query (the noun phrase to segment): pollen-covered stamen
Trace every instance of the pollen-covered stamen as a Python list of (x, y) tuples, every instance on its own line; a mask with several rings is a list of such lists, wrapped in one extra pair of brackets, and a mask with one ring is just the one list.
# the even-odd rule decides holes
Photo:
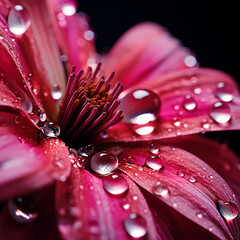
[(58, 123), (61, 128), (61, 136), (66, 143), (71, 144), (78, 140), (81, 141), (81, 137), (98, 133), (105, 130), (109, 127), (118, 122), (123, 118), (122, 111), (118, 110), (120, 102), (117, 98), (123, 89), (123, 85), (119, 82), (112, 86), (111, 80), (113, 79), (114, 73), (110, 74), (105, 81), (103, 77), (99, 78), (98, 76), (101, 64), (98, 64), (94, 72), (90, 67), (85, 74), (82, 70), (75, 74), (76, 67), (73, 67), (69, 77), (65, 95), (60, 108)]

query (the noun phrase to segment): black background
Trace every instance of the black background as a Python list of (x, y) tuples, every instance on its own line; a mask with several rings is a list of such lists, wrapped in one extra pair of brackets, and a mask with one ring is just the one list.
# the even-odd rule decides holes
[[(79, 1), (79, 10), (84, 12), (90, 17), (90, 25), (97, 35), (96, 44), (98, 52), (104, 52), (110, 49), (114, 43), (124, 32), (132, 26), (140, 22), (147, 21), (151, 21), (156, 22), (162, 25), (175, 37), (181, 40), (183, 45), (191, 49), (195, 54), (200, 64), (200, 66), (214, 68), (227, 72), (231, 75), (240, 83), (240, 62), (239, 58), (240, 42), (240, 21), (237, 1), (231, 0), (220, 1), (212, 0), (173, 0), (146, 0), (142, 2), (135, 0), (121, 1)], [(230, 132), (209, 133), (208, 136), (216, 138), (221, 141), (228, 141), (231, 148), (240, 155), (240, 148), (237, 140), (240, 136), (239, 131)]]

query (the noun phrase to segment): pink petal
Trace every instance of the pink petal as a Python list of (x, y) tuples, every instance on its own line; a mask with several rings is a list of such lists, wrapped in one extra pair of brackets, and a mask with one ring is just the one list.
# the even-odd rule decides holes
[(75, 0), (67, 0), (69, 1), (60, 0), (48, 1), (49, 9), (51, 11), (57, 34), (59, 45), (62, 51), (63, 57), (67, 57), (66, 65), (69, 73), (73, 65), (77, 66), (78, 69), (87, 69), (88, 65), (91, 65), (90, 61), (95, 53), (94, 41), (95, 37), (94, 33), (89, 26), (87, 17), (83, 14), (75, 14), (77, 8)]
[[(187, 70), (181, 70), (167, 74), (161, 77), (152, 79), (141, 84), (139, 84), (127, 90), (121, 95), (123, 96), (128, 93), (135, 90), (144, 89), (153, 92), (158, 95), (161, 103), (161, 108), (158, 114), (156, 121), (149, 122), (148, 124), (135, 124), (121, 123), (114, 126), (108, 131), (108, 139), (106, 136), (105, 141), (142, 141), (167, 138), (209, 131), (240, 129), (240, 99), (237, 87), (233, 79), (228, 75), (222, 72), (215, 70), (198, 68), (193, 71)], [(134, 108), (134, 103), (128, 102), (126, 106), (122, 105), (123, 109)], [(219, 108), (221, 110), (214, 110)]]
[(137, 163), (143, 161), (139, 157), (147, 159), (150, 156), (159, 157), (163, 166), (159, 171), (155, 170), (147, 166), (138, 166), (134, 164), (128, 164), (124, 163), (120, 164), (119, 168), (138, 184), (145, 189), (156, 196), (169, 206), (177, 211), (192, 221), (196, 223), (221, 239), (227, 239), (231, 238), (228, 230), (220, 214), (217, 209), (217, 201), (221, 200), (234, 203), (239, 209), (239, 204), (234, 194), (226, 182), (211, 168), (207, 164), (191, 154), (178, 148), (168, 146), (158, 143), (154, 143), (154, 145), (135, 144), (133, 147), (123, 147), (119, 146), (118, 152), (120, 152), (120, 161), (124, 162), (135, 159)]
[(130, 179), (125, 177), (121, 173), (117, 173), (124, 177), (129, 186), (129, 190), (122, 196), (114, 196), (104, 190), (102, 182), (105, 178), (97, 178), (82, 168), (72, 167), (72, 173), (69, 179), (64, 183), (58, 182), (56, 191), (57, 208), (59, 223), (59, 229), (63, 238), (66, 239), (77, 239), (79, 235), (84, 239), (88, 239), (93, 238), (98, 239), (104, 236), (110, 239), (130, 239), (124, 227), (124, 222), (131, 213), (136, 213), (147, 222), (147, 236), (151, 239), (167, 239), (162, 229), (160, 231), (161, 235), (157, 237), (154, 221), (150, 210), (143, 196), (138, 188)]
[(34, 239), (35, 240), (50, 240), (54, 239), (55, 240), (60, 239), (57, 229), (54, 207), (54, 191), (53, 186), (51, 188), (47, 188), (44, 192), (43, 196), (37, 200), (37, 210), (38, 216), (33, 222), (24, 224), (20, 223), (13, 219), (9, 212), (8, 205), (6, 204), (0, 215), (0, 230), (1, 240), (14, 240), (19, 239), (30, 240)]
[(184, 63), (184, 57), (188, 56), (189, 54), (187, 50), (181, 47), (180, 43), (176, 39), (172, 38), (166, 30), (154, 23), (146, 22), (147, 23), (142, 23), (135, 26), (126, 32), (118, 41), (114, 46), (107, 57), (104, 66), (104, 72), (108, 74), (112, 71), (116, 71), (116, 79), (120, 80), (127, 88), (138, 82), (141, 82), (151, 77), (160, 75), (164, 73), (183, 68), (188, 68)]
[[(15, 4), (22, 5), (27, 12), (28, 12), (31, 23), (28, 29), (21, 35), (10, 33), (7, 22), (1, 17), (1, 24), (0, 29), (2, 38), (0, 38), (1, 42), (6, 49), (13, 60), (16, 66), (9, 69), (17, 68), (20, 73), (19, 81), (26, 85), (24, 87), (31, 91), (32, 98), (35, 98), (39, 105), (43, 104), (45, 108), (48, 112), (48, 116), (53, 118), (56, 117), (57, 109), (57, 101), (51, 97), (51, 90), (57, 87), (59, 89), (63, 92), (65, 88), (65, 77), (63, 68), (60, 59), (59, 51), (52, 26), (49, 25), (50, 19), (46, 7), (45, 1), (38, 2), (32, 1), (12, 1), (10, 2), (6, 1), (6, 6), (7, 4), (10, 12)], [(9, 71), (3, 72), (8, 81), (12, 81), (11, 76), (12, 72), (7, 69)], [(6, 18), (9, 16), (3, 16)]]
[(12, 196), (27, 193), (27, 192), (41, 187), (52, 182), (56, 179), (64, 180), (68, 176), (70, 169), (70, 162), (68, 156), (68, 150), (61, 140), (53, 138), (46, 140), (42, 140), (40, 137), (40, 131), (25, 118), (14, 114), (1, 112), (0, 115), (0, 147), (1, 151), (0, 162), (0, 192), (1, 190), (0, 200), (3, 200)]

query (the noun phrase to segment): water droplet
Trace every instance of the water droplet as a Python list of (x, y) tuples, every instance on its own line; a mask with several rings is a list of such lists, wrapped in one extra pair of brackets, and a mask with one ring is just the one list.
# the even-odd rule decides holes
[(173, 124), (175, 127), (179, 127), (181, 124), (180, 120), (176, 117), (174, 117), (173, 120)]
[(80, 156), (87, 157), (88, 157), (92, 155), (94, 151), (94, 145), (92, 144), (90, 144), (83, 147), (81, 147), (78, 149), (78, 153)]
[(101, 175), (107, 175), (111, 173), (118, 168), (118, 161), (117, 157), (113, 154), (109, 152), (106, 152), (102, 151), (104, 152), (99, 152), (95, 153), (91, 159), (91, 162), (90, 162), (92, 170)]
[(11, 215), (17, 222), (22, 223), (29, 223), (33, 221), (37, 218), (38, 214), (37, 212), (35, 203), (32, 198), (28, 197), (17, 197), (19, 198), (10, 199), (8, 202), (8, 208)]
[(45, 122), (47, 119), (47, 117), (46, 113), (42, 112), (44, 113), (42, 113), (39, 115), (39, 119), (41, 122)]
[(53, 84), (51, 90), (51, 97), (55, 100), (59, 100), (62, 96), (62, 91), (59, 85), (57, 84)]
[(234, 203), (230, 202), (225, 202), (221, 200), (220, 199), (217, 203), (217, 206), (218, 210), (223, 218), (227, 220), (232, 220), (236, 218), (238, 216), (239, 212), (237, 207)]
[(231, 118), (231, 112), (230, 108), (227, 103), (223, 102), (215, 102), (210, 109), (210, 111), (209, 113), (211, 118), (216, 121), (216, 122), (220, 124), (224, 124), (228, 123)]
[(83, 35), (86, 40), (90, 41), (94, 40), (95, 36), (94, 32), (90, 30), (88, 30), (84, 32), (84, 35)]
[(195, 183), (196, 181), (196, 180), (194, 176), (190, 176), (188, 180), (190, 181), (188, 182)]
[(200, 213), (198, 213), (196, 214), (197, 218), (202, 219), (203, 215)]
[(56, 124), (52, 122), (46, 122), (43, 127), (42, 130), (45, 136), (50, 138), (53, 137), (58, 137), (60, 134), (60, 127)]
[(158, 147), (152, 143), (151, 143), (149, 148), (149, 152), (153, 154), (158, 154), (160, 151)]
[(210, 121), (209, 123), (207, 119), (203, 119), (201, 123), (201, 126), (203, 129), (205, 131), (210, 129)]
[(31, 23), (29, 14), (28, 12), (23, 6), (19, 5), (15, 5), (9, 12), (8, 21), (9, 30), (16, 35), (21, 35), (25, 33), (29, 27)]
[(192, 55), (187, 55), (189, 56), (185, 56), (184, 59), (184, 63), (186, 66), (191, 68), (192, 67), (198, 66), (197, 65), (198, 63), (196, 57)]
[(131, 237), (136, 238), (140, 238), (146, 235), (147, 233), (147, 224), (144, 218), (139, 215), (135, 213), (133, 213), (129, 215), (127, 219), (124, 220), (124, 227), (126, 231)]
[(158, 182), (154, 184), (152, 188), (153, 193), (158, 196), (160, 196), (164, 198), (167, 198), (169, 196), (169, 192), (166, 185), (160, 182)]
[(180, 169), (177, 173), (178, 176), (180, 177), (184, 177), (185, 175)]
[(225, 102), (229, 102), (233, 100), (233, 95), (234, 91), (233, 87), (222, 82), (218, 83), (216, 91), (216, 96), (221, 100)]
[(129, 210), (130, 208), (130, 204), (128, 203), (124, 203), (123, 202), (122, 207), (124, 210)]
[(155, 170), (159, 170), (163, 168), (163, 166), (162, 162), (160, 158), (156, 156), (149, 156), (148, 158), (147, 156), (146, 162), (145, 162), (147, 166)]
[(150, 90), (144, 89), (137, 89), (139, 90), (134, 90), (125, 95), (121, 100), (120, 109), (123, 110), (124, 117), (123, 121), (128, 123), (137, 124), (146, 124), (149, 122), (156, 120), (161, 105), (160, 100), (157, 94)]
[(64, 3), (62, 6), (62, 13), (66, 16), (71, 16), (75, 14), (76, 12), (76, 6), (71, 3)]
[(103, 179), (103, 186), (105, 190), (109, 193), (114, 196), (121, 196), (125, 193), (126, 193), (129, 188), (128, 182), (126, 180), (122, 175), (117, 174), (113, 174), (108, 176)]
[(183, 102), (183, 106), (185, 110), (192, 111), (196, 108), (197, 104), (195, 100), (191, 95), (187, 95), (184, 100)]

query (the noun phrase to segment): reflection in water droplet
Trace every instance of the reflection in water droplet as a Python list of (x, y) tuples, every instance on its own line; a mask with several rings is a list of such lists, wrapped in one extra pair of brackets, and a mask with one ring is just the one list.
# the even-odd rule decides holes
[(54, 138), (59, 136), (60, 134), (60, 127), (56, 124), (52, 122), (46, 122), (43, 127), (42, 130), (45, 136), (49, 138), (53, 137)]
[(156, 156), (149, 156), (148, 158), (147, 156), (146, 162), (145, 162), (147, 166), (155, 170), (159, 170), (163, 168), (163, 166), (162, 162), (160, 158)]
[(11, 199), (8, 202), (8, 206), (9, 212), (11, 215), (17, 222), (22, 223), (29, 223), (33, 221), (37, 218), (38, 214), (36, 209), (35, 202), (29, 197), (17, 197), (19, 198)]
[(139, 89), (130, 92), (121, 99), (121, 103), (119, 107), (123, 111), (124, 117), (123, 121), (128, 123), (137, 124), (146, 124), (149, 122), (156, 120), (161, 105), (160, 100), (157, 94), (150, 90), (144, 89)]
[(139, 238), (145, 236), (147, 233), (147, 224), (144, 218), (138, 215), (138, 214), (133, 213), (129, 215), (127, 219), (125, 219), (124, 223), (124, 227), (126, 231), (131, 237), (135, 238)]
[(78, 149), (78, 153), (80, 156), (87, 157), (88, 157), (92, 155), (94, 151), (94, 145), (92, 144), (90, 144), (83, 147), (81, 147)]
[(153, 193), (158, 196), (160, 196), (164, 198), (167, 198), (169, 195), (169, 191), (166, 185), (166, 184), (159, 182), (158, 182), (154, 184), (152, 188)]
[(210, 117), (218, 123), (220, 124), (224, 124), (228, 123), (231, 118), (231, 112), (230, 108), (227, 103), (223, 102), (215, 102), (210, 109), (209, 113)]
[(128, 182), (126, 180), (122, 175), (117, 174), (113, 174), (108, 176), (103, 179), (103, 186), (105, 190), (109, 193), (114, 196), (121, 196), (125, 193), (126, 193), (129, 188)]
[(102, 151), (104, 152), (99, 152), (95, 153), (91, 159), (91, 162), (90, 162), (92, 170), (97, 173), (101, 175), (108, 175), (118, 168), (118, 161), (117, 157), (113, 154), (109, 152), (106, 152)]
[(21, 35), (25, 33), (29, 27), (31, 23), (29, 14), (28, 12), (23, 6), (19, 5), (15, 5), (9, 12), (8, 21), (9, 30), (16, 35)]
[(53, 84), (52, 88), (51, 89), (51, 97), (55, 100), (59, 100), (62, 96), (62, 91), (59, 85), (57, 84)]
[(216, 96), (221, 100), (225, 102), (229, 102), (233, 100), (233, 95), (234, 91), (233, 87), (222, 82), (218, 83), (216, 91)]
[(183, 103), (184, 110), (185, 109), (189, 111), (192, 111), (196, 108), (197, 104), (195, 100), (191, 95), (187, 95), (184, 100)]
[(221, 200), (220, 199), (217, 203), (218, 210), (223, 218), (226, 220), (232, 220), (236, 218), (238, 216), (239, 212), (237, 207), (234, 203), (230, 202), (225, 202)]

